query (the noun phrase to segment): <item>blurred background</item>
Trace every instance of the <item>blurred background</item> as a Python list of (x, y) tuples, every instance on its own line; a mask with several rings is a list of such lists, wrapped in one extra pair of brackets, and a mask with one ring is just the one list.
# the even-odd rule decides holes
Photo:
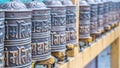
[[(17, 0), (22, 2), (24, 3), (32, 1), (30, 0)], [(11, 1), (9, 0), (0, 0), (0, 4), (6, 2)], [(44, 1), (42, 0), (37, 0), (40, 1)]]

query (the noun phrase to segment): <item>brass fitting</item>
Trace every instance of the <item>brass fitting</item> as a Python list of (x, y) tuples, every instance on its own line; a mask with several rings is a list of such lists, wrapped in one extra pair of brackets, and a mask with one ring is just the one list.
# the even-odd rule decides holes
[(116, 24), (112, 23), (110, 24), (111, 28), (114, 28), (116, 26), (114, 25)]
[(91, 34), (92, 40), (93, 42), (96, 38), (96, 35), (95, 34)]
[(114, 27), (117, 27), (119, 25), (119, 21), (117, 24), (116, 22)]
[(100, 29), (97, 31), (101, 34), (103, 34), (105, 31), (101, 29)]
[(92, 37), (88, 37), (90, 38), (83, 38), (79, 39), (81, 42), (88, 43), (92, 42)]
[(102, 31), (99, 32), (98, 30), (96, 33), (91, 33), (91, 36), (93, 41), (102, 34)]
[(36, 67), (35, 66), (35, 62), (32, 62), (32, 68)]
[(110, 26), (106, 26), (105, 28), (104, 26), (105, 31), (107, 31), (111, 30), (111, 27)]
[(74, 57), (75, 55), (75, 49), (77, 46), (77, 44), (69, 44), (65, 47), (67, 48), (66, 51), (66, 55), (69, 57)]
[(35, 64), (40, 65), (46, 65), (48, 67), (46, 68), (51, 68), (51, 65), (55, 63), (54, 57), (50, 56), (52, 57), (46, 60), (40, 61), (36, 61), (36, 63), (32, 63), (32, 68), (34, 68)]
[(57, 61), (64, 61), (65, 57), (65, 53), (63, 52), (52, 52), (51, 54), (59, 60)]

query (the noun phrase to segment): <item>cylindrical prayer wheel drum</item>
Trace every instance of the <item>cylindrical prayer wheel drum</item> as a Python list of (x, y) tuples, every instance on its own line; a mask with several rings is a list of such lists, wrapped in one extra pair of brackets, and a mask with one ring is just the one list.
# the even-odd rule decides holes
[(5, 19), (5, 15), (3, 10), (0, 10), (0, 68), (4, 68), (4, 43), (5, 31), (4, 21)]
[[(83, 42), (88, 42), (89, 40), (90, 38), (91, 40), (90, 31), (90, 6), (85, 0), (81, 0), (80, 3), (80, 17), (79, 30), (79, 39), (82, 40), (83, 40)], [(86, 41), (85, 40), (86, 38)]]
[(47, 6), (47, 7), (51, 8), (51, 51), (54, 52), (65, 52), (66, 48), (66, 10), (65, 6), (62, 5), (60, 1), (56, 0), (45, 0), (44, 2)]
[(110, 13), (109, 8), (109, 4), (108, 0), (102, 0), (102, 1), (104, 5), (104, 27), (106, 31), (107, 29), (107, 31), (111, 29), (111, 25), (110, 27), (109, 22), (110, 24), (109, 19), (109, 15)]
[[(118, 11), (120, 11), (120, 0), (118, 0), (119, 4), (118, 2), (119, 6), (118, 4), (119, 8), (118, 6)], [(119, 16), (118, 20), (119, 22), (118, 24), (120, 24), (120, 17), (120, 12), (118, 12)]]
[(98, 24), (99, 32), (103, 33), (104, 31), (104, 25), (103, 27), (104, 21), (103, 15), (104, 11), (104, 6), (102, 1), (100, 0), (95, 0), (95, 1), (98, 5)]
[(50, 37), (51, 22), (50, 10), (49, 8), (45, 8), (47, 7), (43, 4), (45, 3), (34, 1), (31, 2), (26, 4), (28, 8), (32, 9), (33, 10), (32, 13), (32, 46), (31, 44), (32, 48), (32, 59), (35, 60), (39, 61), (44, 60), (46, 60), (50, 58), (51, 56), (51, 52)]
[(17, 1), (13, 0), (12, 0), (9, 2), (5, 3), (1, 5), (1, 8), (6, 9), (5, 12), (5, 45), (4, 49), (5, 53), (4, 51), (5, 55), (5, 67), (3, 68), (30, 68), (31, 66), (32, 57), (31, 54), (31, 10), (26, 9), (26, 6), (23, 4)]
[(119, 21), (120, 17), (119, 19), (119, 12), (120, 14), (119, 9), (120, 11), (119, 6), (119, 0), (116, 0), (117, 4), (116, 3), (117, 7), (116, 6), (117, 10), (116, 8), (117, 13), (116, 11), (117, 15), (116, 13), (117, 17), (117, 24), (118, 24), (120, 20)]
[[(117, 12), (115, 8), (119, 8), (119, 4), (117, 2), (116, 4), (114, 0), (110, 0), (109, 2), (109, 6), (110, 14), (109, 13), (110, 17), (109, 15), (110, 19), (110, 23), (111, 21), (110, 25), (114, 27), (118, 24), (119, 20), (119, 9), (117, 9)], [(117, 5), (117, 6), (116, 7), (116, 5)]]
[(68, 45), (70, 44), (75, 45), (76, 43), (76, 6), (74, 5), (73, 4), (71, 0), (61, 0), (62, 3), (65, 7), (66, 5), (66, 41)]
[[(118, 7), (118, 11), (120, 11), (120, 0), (118, 0), (118, 5), (119, 3)], [(120, 12), (118, 12), (119, 16), (118, 21), (119, 23), (117, 24), (120, 24)]]
[(91, 4), (90, 5), (90, 29), (91, 31), (90, 32), (92, 37), (94, 38), (94, 36), (97, 36), (101, 34), (99, 31), (98, 26), (98, 7), (97, 3), (93, 0), (87, 0), (87, 3)]
[(117, 27), (119, 20), (119, 1), (117, 0), (114, 1), (115, 5), (115, 23)]
[(109, 0), (109, 17), (108, 15), (109, 19), (109, 24), (112, 28), (116, 25), (114, 25), (113, 16), (113, 4), (112, 0)]

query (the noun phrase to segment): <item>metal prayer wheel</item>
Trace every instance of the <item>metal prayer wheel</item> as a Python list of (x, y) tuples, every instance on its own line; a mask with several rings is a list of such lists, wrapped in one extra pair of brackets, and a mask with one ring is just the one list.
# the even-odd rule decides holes
[(79, 39), (81, 40), (82, 39), (86, 39), (91, 38), (90, 33), (90, 5), (84, 0), (80, 0), (80, 14), (79, 12), (80, 16), (79, 31)]
[(45, 3), (34, 1), (31, 2), (26, 4), (28, 8), (33, 10), (32, 13), (32, 46), (31, 44), (32, 48), (32, 59), (35, 60), (39, 61), (44, 60), (46, 60), (50, 58), (51, 56), (51, 52), (50, 37), (51, 22), (50, 10), (49, 8), (45, 8), (47, 7), (43, 4)]
[(76, 6), (72, 4), (74, 3), (71, 2), (71, 0), (61, 0), (62, 3), (65, 7), (66, 5), (66, 40), (67, 44), (76, 44)]
[(112, 23), (110, 23), (116, 25), (117, 23), (116, 19), (117, 21), (116, 9), (116, 4), (114, 0), (111, 0), (112, 4), (111, 2), (112, 7), (111, 5), (112, 10), (111, 8), (112, 14), (111, 12), (112, 18)]
[(109, 24), (109, 15), (110, 13), (109, 8), (109, 4), (108, 0), (102, 0), (102, 1), (104, 5), (104, 26), (105, 30), (110, 30), (111, 28)]
[(116, 20), (116, 25), (118, 25), (119, 21), (119, 1), (117, 0), (115, 0), (115, 13), (116, 17), (115, 22)]
[(45, 0), (44, 3), (48, 6), (46, 7), (51, 8), (51, 51), (54, 52), (65, 52), (66, 46), (66, 10), (65, 6), (63, 6), (61, 2), (57, 0)]
[(4, 20), (5, 17), (4, 12), (3, 10), (0, 10), (0, 68), (4, 68), (4, 39), (5, 33)]
[(2, 4), (1, 7), (3, 9), (5, 9), (5, 45), (4, 49), (5, 57), (5, 67), (3, 68), (30, 68), (31, 66), (31, 60), (32, 62), (31, 53), (31, 10), (26, 9), (26, 6), (23, 4), (15, 0), (10, 0), (12, 1)]
[(109, 0), (109, 25), (113, 27), (114, 27), (113, 16), (113, 4), (112, 0)]
[(96, 35), (96, 36), (100, 34), (98, 27), (98, 7), (97, 3), (93, 0), (86, 0), (88, 4), (89, 2), (90, 6), (90, 28), (91, 32), (90, 30), (91, 34), (92, 35)]
[[(118, 8), (119, 10), (117, 11), (120, 11), (120, 0), (118, 0)], [(120, 12), (118, 12), (119, 16), (118, 20), (120, 24)]]
[(103, 22), (104, 24), (103, 12), (104, 14), (104, 6), (102, 1), (100, 0), (95, 0), (95, 1), (98, 5), (98, 24), (99, 32), (103, 33), (104, 31)]

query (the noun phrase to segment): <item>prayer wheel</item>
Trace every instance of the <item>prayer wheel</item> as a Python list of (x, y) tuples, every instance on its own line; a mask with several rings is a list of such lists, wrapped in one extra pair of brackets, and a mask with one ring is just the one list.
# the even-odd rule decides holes
[(107, 31), (111, 29), (111, 26), (109, 24), (109, 13), (110, 15), (109, 6), (109, 1), (107, 0), (102, 0), (102, 1), (104, 5), (104, 27), (105, 31)]
[(4, 49), (5, 53), (4, 51), (5, 55), (5, 67), (3, 68), (30, 68), (31, 66), (32, 57), (31, 54), (31, 10), (28, 10), (25, 5), (21, 3), (16, 0), (12, 0), (9, 2), (3, 3), (1, 6), (2, 9), (5, 9), (5, 45)]
[(116, 25), (114, 25), (113, 16), (113, 4), (112, 0), (109, 0), (109, 24), (112, 28)]
[(74, 50), (77, 45), (76, 38), (76, 6), (74, 5), (73, 4), (71, 0), (61, 0), (62, 4), (66, 7), (66, 39), (67, 45), (66, 49), (67, 47), (66, 52), (67, 56), (73, 57), (74, 55)]
[(118, 20), (117, 22), (117, 18), (116, 5), (116, 1), (112, 0), (111, 0), (112, 4), (112, 20), (115, 28), (116, 25), (117, 27)]
[[(118, 4), (119, 8), (118, 6), (118, 11), (120, 11), (120, 0), (118, 0), (119, 4), (118, 2), (119, 6)], [(119, 22), (118, 24), (120, 24), (120, 17), (120, 12), (118, 12), (119, 16), (118, 20)]]
[(104, 33), (104, 29), (103, 25), (104, 21), (103, 15), (104, 11), (104, 6), (102, 1), (100, 0), (95, 0), (95, 1), (98, 5), (98, 24), (99, 32)]
[(115, 0), (115, 17), (116, 15), (115, 21), (116, 21), (115, 25), (118, 26), (119, 20), (119, 12), (120, 14), (119, 9), (119, 1), (117, 0)]
[(90, 11), (90, 5), (84, 0), (80, 0), (80, 14), (79, 12), (80, 16), (79, 31), (79, 40), (83, 42), (91, 42), (92, 40), (91, 36), (90, 35), (90, 13), (91, 9)]
[(98, 25), (98, 17), (97, 19), (98, 15), (98, 7), (97, 3), (93, 0), (87, 0), (87, 3), (91, 4), (90, 5), (90, 31), (91, 29), (90, 33), (93, 38), (94, 39), (100, 35), (102, 33), (99, 32)]
[(76, 43), (76, 6), (72, 4), (74, 3), (71, 2), (71, 0), (61, 0), (62, 3), (65, 7), (66, 5), (66, 40), (67, 44), (71, 44), (75, 45)]
[(4, 25), (5, 15), (3, 10), (0, 10), (0, 68), (4, 68), (4, 39), (5, 33), (5, 29)]
[(58, 0), (45, 0), (44, 3), (48, 6), (46, 7), (51, 8), (51, 51), (53, 56), (57, 57), (60, 61), (64, 60), (63, 56), (61, 56), (65, 54), (66, 46), (66, 10), (65, 6), (63, 6), (61, 2)]
[(28, 8), (33, 10), (32, 13), (32, 45), (31, 43), (32, 49), (32, 59), (35, 60), (40, 61), (49, 59), (51, 56), (51, 52), (50, 37), (51, 22), (50, 10), (49, 8), (45, 8), (47, 7), (43, 4), (45, 3), (39, 2), (36, 1), (36, 0), (34, 1), (33, 1), (29, 3), (26, 4), (26, 5)]

